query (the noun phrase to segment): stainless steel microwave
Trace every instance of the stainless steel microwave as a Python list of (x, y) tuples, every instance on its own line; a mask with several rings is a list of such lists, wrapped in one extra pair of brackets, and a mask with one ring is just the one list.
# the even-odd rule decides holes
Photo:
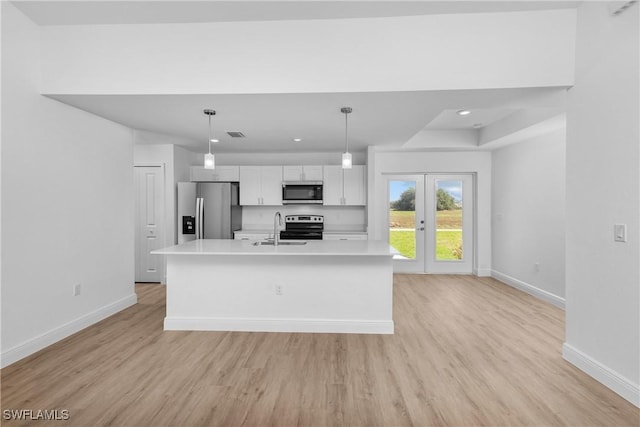
[(282, 198), (283, 204), (323, 204), (323, 185), (322, 181), (284, 181), (282, 185)]

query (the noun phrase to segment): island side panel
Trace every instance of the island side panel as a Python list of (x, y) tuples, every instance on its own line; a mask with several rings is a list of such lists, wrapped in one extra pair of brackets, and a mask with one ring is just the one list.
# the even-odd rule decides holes
[(393, 333), (392, 307), (393, 285), (392, 260), (391, 256), (328, 256), (200, 255), (169, 255), (167, 261), (167, 314), (165, 321), (165, 330), (204, 330), (302, 332)]

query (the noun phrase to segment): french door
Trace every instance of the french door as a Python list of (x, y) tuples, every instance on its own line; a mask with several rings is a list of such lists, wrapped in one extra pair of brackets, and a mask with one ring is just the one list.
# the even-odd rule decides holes
[(394, 247), (398, 253), (394, 258), (394, 271), (409, 273), (437, 273), (470, 274), (473, 270), (473, 207), (474, 203), (473, 184), (473, 176), (469, 174), (427, 174), (425, 175), (395, 175), (387, 177), (388, 212), (388, 237), (390, 245)]

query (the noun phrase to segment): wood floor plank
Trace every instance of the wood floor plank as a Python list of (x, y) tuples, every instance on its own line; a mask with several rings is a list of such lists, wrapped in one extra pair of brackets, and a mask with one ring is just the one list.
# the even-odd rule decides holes
[[(492, 279), (469, 276), (399, 274), (394, 276), (394, 335), (163, 331), (165, 287), (151, 284), (136, 284), (139, 301), (136, 305), (0, 371), (1, 379), (1, 409), (69, 409), (70, 420), (54, 425), (89, 426), (493, 426), (639, 426), (640, 410), (562, 359), (561, 350), (564, 337), (564, 311)], [(3, 421), (3, 426), (46, 425), (45, 421)]]

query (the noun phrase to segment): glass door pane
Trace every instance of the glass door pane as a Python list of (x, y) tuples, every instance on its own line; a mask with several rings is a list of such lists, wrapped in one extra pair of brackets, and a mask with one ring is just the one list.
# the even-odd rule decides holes
[(424, 191), (424, 176), (396, 176), (388, 178), (388, 235), (389, 243), (398, 253), (394, 258), (394, 272), (422, 272), (424, 268), (424, 222), (423, 211), (424, 201), (423, 197)]
[(473, 175), (469, 174), (443, 175), (437, 174), (428, 174), (426, 179), (425, 192), (427, 225), (425, 242), (426, 260), (426, 273), (457, 273), (470, 274), (473, 270), (473, 199)]
[(462, 180), (441, 180), (435, 179), (436, 201), (436, 260), (443, 260), (458, 261), (463, 259), (463, 246), (462, 211), (463, 207), (462, 203), (463, 197)]
[(399, 253), (399, 257), (410, 259), (415, 259), (416, 241), (416, 218), (415, 205), (416, 181), (389, 180), (389, 242)]

